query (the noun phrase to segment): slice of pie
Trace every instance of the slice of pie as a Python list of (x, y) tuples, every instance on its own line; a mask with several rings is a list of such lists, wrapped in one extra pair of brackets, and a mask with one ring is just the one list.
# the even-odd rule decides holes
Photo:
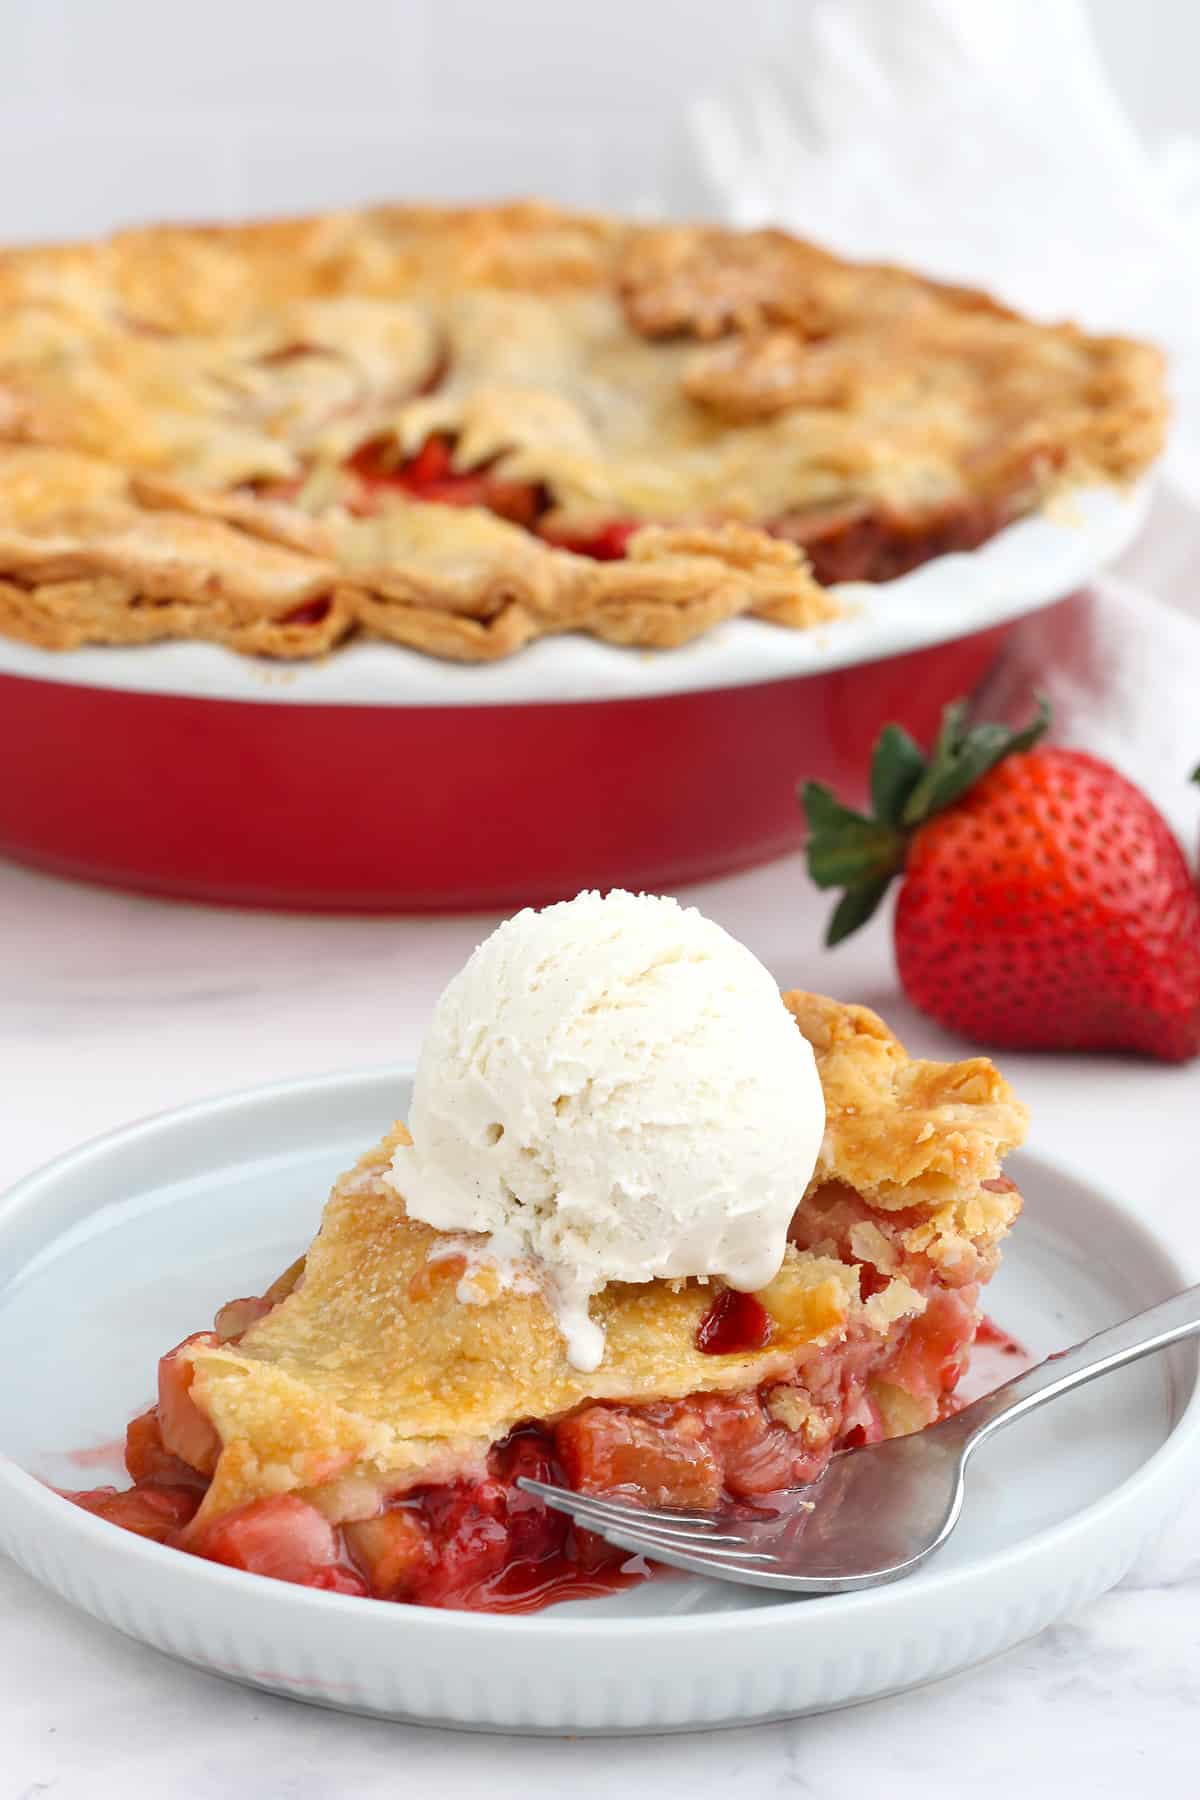
[(1160, 450), (1166, 408), (1158, 354), (1137, 342), (1027, 321), (979, 294), (887, 267), (851, 264), (780, 232), (632, 224), (525, 204), (456, 211), (389, 207), (223, 229), (167, 228), (123, 232), (105, 242), (0, 252), (0, 632), (52, 649), (191, 637), (280, 658), (312, 657), (363, 635), (466, 661), (498, 659), (543, 634), (581, 630), (617, 644), (672, 647), (739, 613), (795, 629), (816, 625), (836, 611), (825, 587), (849, 579), (884, 581), (944, 552), (971, 548), (1060, 489), (1135, 479)]
[(396, 1148), (411, 1141), (401, 1125), (336, 1183), (311, 1250), (261, 1298), (234, 1301), (161, 1361), (158, 1405), (129, 1426), (126, 1459), (135, 1487), (72, 1496), (91, 1511), (142, 1534), (238, 1568), (341, 1592), (438, 1605), (509, 1611), (604, 1591), (646, 1573), (516, 1486), (522, 1473), (655, 1504), (700, 1509), (754, 1502), (817, 1476), (834, 1450), (914, 1431), (946, 1413), (980, 1321), (980, 1298), (1021, 1202), (1001, 1159), (1023, 1136), (1026, 1112), (988, 1059), (945, 1064), (913, 1060), (872, 1011), (795, 991), (783, 1000), (815, 1056), (828, 1121), (817, 1167), (794, 1215), (780, 1272), (756, 1293), (691, 1278), (608, 1284), (591, 1303), (606, 1344), (600, 1364), (586, 1372), (569, 1360), (557, 1319), (535, 1271), (504, 1277), (471, 1240), (411, 1219), (391, 1178)]

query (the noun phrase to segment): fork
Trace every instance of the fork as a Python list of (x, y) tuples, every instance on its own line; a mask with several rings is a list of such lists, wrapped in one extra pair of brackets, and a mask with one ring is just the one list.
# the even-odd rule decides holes
[(997, 1431), (1089, 1381), (1200, 1332), (1200, 1286), (1195, 1286), (1039, 1363), (939, 1423), (906, 1437), (836, 1454), (817, 1481), (773, 1498), (771, 1504), (710, 1514), (658, 1508), (581, 1493), (522, 1476), (518, 1485), (613, 1545), (698, 1574), (789, 1593), (825, 1594), (879, 1586), (911, 1574), (947, 1541), (963, 1510), (965, 1468), (976, 1449)]

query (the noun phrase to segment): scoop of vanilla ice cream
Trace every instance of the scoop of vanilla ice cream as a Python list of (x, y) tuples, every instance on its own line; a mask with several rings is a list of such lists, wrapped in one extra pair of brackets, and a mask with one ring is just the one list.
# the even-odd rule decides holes
[(824, 1103), (813, 1052), (786, 1010), (771, 975), (750, 951), (699, 912), (668, 898), (596, 892), (509, 919), (481, 944), (442, 994), (421, 1052), (409, 1121), (413, 1144), (395, 1152), (391, 1174), (410, 1215), (442, 1230), (489, 1234), (488, 1252), (504, 1265), (532, 1259), (539, 1269), (574, 1366), (594, 1370), (603, 1358), (604, 1334), (588, 1313), (588, 1300), (609, 1281), (644, 1282), (656, 1277), (722, 1276), (731, 1286), (752, 1291), (770, 1280), (781, 1266), (789, 1223), (812, 1175), (824, 1131)]

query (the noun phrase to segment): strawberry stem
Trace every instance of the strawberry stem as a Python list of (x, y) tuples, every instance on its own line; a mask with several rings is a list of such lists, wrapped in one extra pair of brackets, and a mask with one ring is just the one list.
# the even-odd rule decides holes
[(807, 861), (810, 875), (818, 887), (844, 889), (827, 929), (826, 945), (834, 946), (872, 917), (894, 876), (904, 867), (909, 839), (927, 820), (957, 803), (981, 778), (1007, 756), (1031, 750), (1050, 725), (1050, 711), (1046, 699), (1039, 699), (1036, 718), (1020, 732), (992, 722), (969, 726), (965, 699), (946, 706), (936, 741), (928, 758), (904, 729), (889, 723), (876, 741), (870, 775), (871, 815), (848, 809), (824, 785), (810, 781), (803, 783), (800, 796), (808, 827)]

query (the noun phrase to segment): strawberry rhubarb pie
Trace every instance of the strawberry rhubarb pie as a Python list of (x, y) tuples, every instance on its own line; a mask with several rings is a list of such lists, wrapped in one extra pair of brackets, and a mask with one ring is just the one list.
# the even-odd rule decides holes
[(70, 1496), (99, 1517), (202, 1558), (334, 1592), (446, 1607), (512, 1611), (615, 1589), (646, 1574), (517, 1485), (522, 1475), (687, 1510), (758, 1504), (817, 1477), (834, 1451), (921, 1429), (950, 1408), (980, 1320), (980, 1296), (1021, 1203), (1001, 1159), (1023, 1136), (1025, 1111), (987, 1059), (949, 1065), (912, 1060), (874, 1013), (800, 991), (780, 995), (762, 964), (716, 925), (670, 900), (615, 892), (517, 915), (480, 946), (440, 999), (420, 1061), (410, 1116), (336, 1183), (312, 1247), (260, 1298), (234, 1300), (160, 1361), (157, 1405), (129, 1425), (126, 1459), (133, 1486)]
[(830, 583), (887, 580), (942, 552), (973, 547), (1059, 490), (1135, 479), (1160, 449), (1165, 409), (1159, 356), (1145, 345), (1023, 319), (982, 295), (893, 268), (849, 263), (779, 231), (631, 224), (528, 204), (457, 210), (387, 207), (221, 229), (128, 230), (104, 242), (0, 252), (0, 633), (49, 649), (196, 638), (275, 658), (316, 657), (357, 636), (470, 662), (501, 658), (541, 635), (578, 630), (617, 644), (672, 647), (739, 613), (802, 630), (834, 614)]

